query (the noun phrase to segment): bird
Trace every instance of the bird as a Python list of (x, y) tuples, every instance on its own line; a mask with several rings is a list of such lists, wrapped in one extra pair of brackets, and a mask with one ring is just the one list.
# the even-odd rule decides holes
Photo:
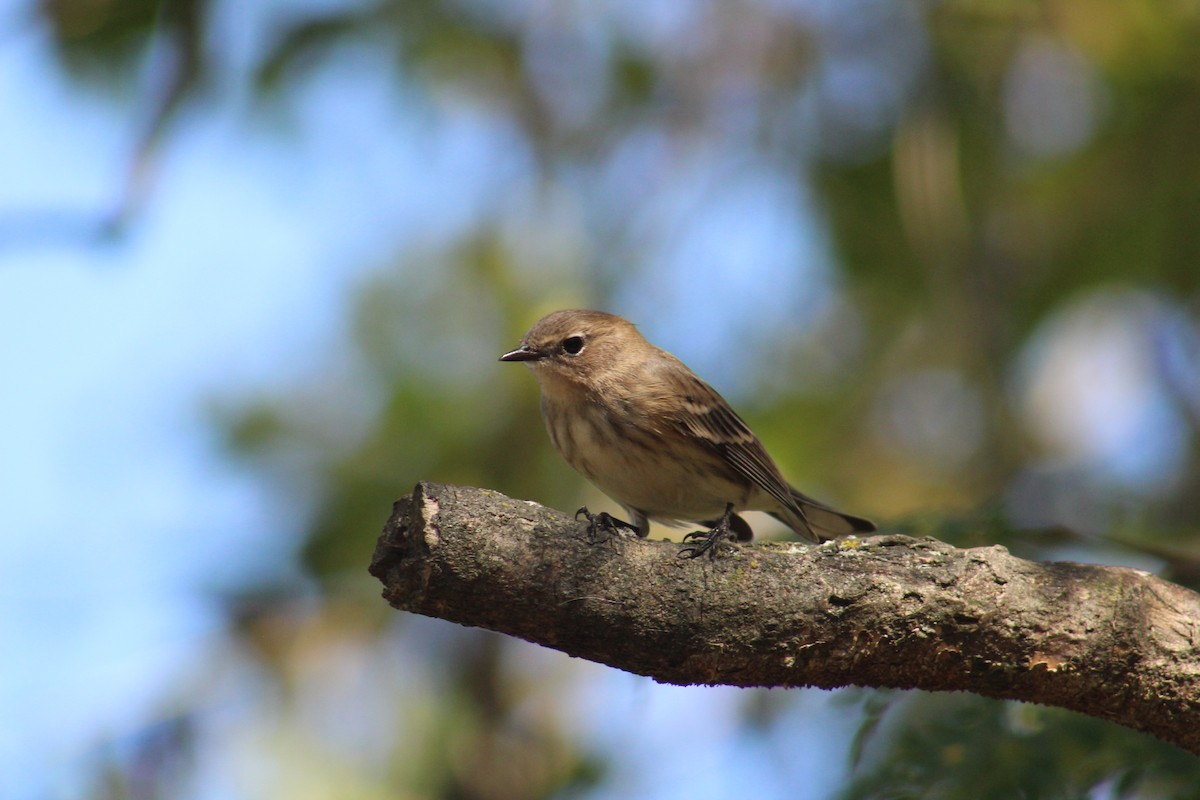
[(623, 508), (633, 521), (619, 520), (605, 513), (592, 515), (585, 506), (576, 513), (587, 517), (590, 537), (595, 542), (598, 529), (630, 529), (640, 537), (648, 536), (651, 520), (672, 526), (696, 523), (710, 527), (687, 535), (679, 555), (694, 558), (706, 552), (715, 558), (722, 540), (750, 541), (754, 533), (739, 511), (766, 511), (810, 542), (877, 530), (873, 521), (837, 510), (798, 491), (789, 484), (757, 436), (717, 391), (691, 371), (679, 358), (647, 341), (634, 324), (619, 316), (596, 310), (566, 309), (543, 316), (523, 335), (518, 347), (500, 356), (499, 361), (526, 363), (540, 386), (542, 416), (554, 447), (570, 465)]

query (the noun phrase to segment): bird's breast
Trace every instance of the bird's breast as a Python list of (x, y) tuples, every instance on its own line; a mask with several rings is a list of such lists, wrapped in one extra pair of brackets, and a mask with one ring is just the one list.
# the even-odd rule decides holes
[(568, 463), (614, 500), (660, 520), (698, 520), (719, 517), (727, 501), (743, 506), (751, 487), (731, 473), (729, 466), (718, 455), (671, 427), (601, 403), (558, 404), (543, 398), (543, 415), (552, 443)]

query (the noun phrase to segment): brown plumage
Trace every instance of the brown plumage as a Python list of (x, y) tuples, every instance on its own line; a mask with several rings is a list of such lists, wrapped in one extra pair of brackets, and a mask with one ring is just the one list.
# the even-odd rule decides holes
[(768, 511), (806, 539), (819, 543), (823, 538), (876, 530), (871, 521), (845, 514), (800, 493), (788, 484), (758, 438), (715, 390), (695, 375), (675, 356), (649, 343), (628, 320), (599, 311), (562, 310), (543, 317), (523, 337), (520, 347), (500, 357), (505, 361), (525, 361), (540, 384), (542, 414), (553, 443), (568, 463), (627, 510), (639, 535), (647, 535), (650, 519), (670, 524), (693, 522), (715, 525), (723, 516), (739, 539), (750, 539), (753, 533), (736, 510)]

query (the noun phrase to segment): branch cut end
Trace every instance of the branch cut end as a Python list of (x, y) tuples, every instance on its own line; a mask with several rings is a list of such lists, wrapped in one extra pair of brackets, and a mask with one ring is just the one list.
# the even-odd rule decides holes
[(420, 531), (423, 537), (423, 541), (427, 552), (431, 551), (439, 545), (440, 535), (437, 519), (440, 510), (440, 506), (436, 498), (429, 496), (423, 491), (424, 485), (419, 483), (414, 492), (421, 500), (420, 509), (421, 520)]

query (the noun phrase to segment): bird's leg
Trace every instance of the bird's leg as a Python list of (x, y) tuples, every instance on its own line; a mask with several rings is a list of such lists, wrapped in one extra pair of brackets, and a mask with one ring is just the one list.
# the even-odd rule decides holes
[(588, 508), (585, 506), (578, 509), (574, 516), (577, 521), (581, 516), (587, 519), (588, 525), (588, 544), (593, 545), (600, 541), (608, 541), (609, 536), (602, 540), (598, 538), (598, 534), (601, 530), (610, 535), (622, 529), (627, 529), (638, 533), (637, 527), (631, 523), (616, 518), (606, 512), (602, 512), (594, 515), (589, 512)]
[(682, 537), (685, 543), (693, 542), (682, 547), (678, 554), (679, 557), (696, 558), (707, 552), (710, 558), (716, 558), (719, 550), (718, 544), (723, 540), (730, 537), (734, 534), (731, 523), (735, 516), (733, 512), (734, 505), (731, 501), (726, 507), (725, 512), (709, 531), (695, 531)]

